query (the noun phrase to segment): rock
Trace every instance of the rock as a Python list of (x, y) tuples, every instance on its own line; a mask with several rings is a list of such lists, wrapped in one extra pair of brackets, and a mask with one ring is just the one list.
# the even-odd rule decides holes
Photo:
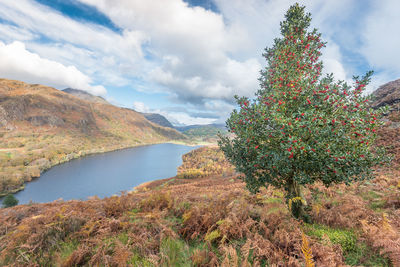
[(375, 98), (371, 106), (374, 108), (378, 108), (384, 106), (390, 106), (392, 110), (397, 109), (398, 109), (400, 101), (400, 79), (394, 81), (392, 81), (381, 86), (375, 91), (372, 94)]
[(37, 126), (49, 125), (52, 126), (60, 126), (64, 124), (64, 121), (58, 117), (53, 115), (45, 115), (43, 116), (32, 116), (27, 118), (26, 120), (30, 122), (31, 122), (32, 125)]

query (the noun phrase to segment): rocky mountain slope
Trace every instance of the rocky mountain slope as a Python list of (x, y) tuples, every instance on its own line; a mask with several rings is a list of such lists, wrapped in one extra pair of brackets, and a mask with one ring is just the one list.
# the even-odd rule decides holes
[(18, 190), (23, 186), (24, 182), (29, 181), (34, 177), (40, 176), (40, 172), (56, 164), (87, 154), (107, 151), (144, 144), (164, 142), (172, 140), (183, 140), (187, 138), (174, 129), (160, 126), (149, 121), (141, 114), (132, 110), (117, 107), (100, 101), (90, 102), (79, 98), (75, 96), (50, 87), (11, 80), (1, 79), (0, 84), (0, 194)]
[(164, 127), (174, 128), (170, 121), (169, 121), (163, 116), (159, 114), (155, 113), (142, 113), (145, 118), (150, 121)]
[(375, 98), (374, 103), (373, 101), (372, 106), (376, 108), (387, 105), (391, 107), (393, 108), (391, 109), (397, 108), (399, 107), (400, 99), (400, 79), (396, 79), (398, 80), (392, 81), (381, 86), (375, 91), (374, 90), (373, 95)]
[(385, 118), (387, 122), (385, 126), (381, 128), (378, 132), (379, 137), (378, 142), (378, 146), (385, 146), (388, 153), (392, 154), (394, 158), (392, 163), (393, 167), (400, 165), (400, 78), (399, 80), (392, 81), (381, 86), (373, 93), (375, 99), (372, 103), (372, 107), (377, 108), (384, 106), (388, 106), (390, 111)]

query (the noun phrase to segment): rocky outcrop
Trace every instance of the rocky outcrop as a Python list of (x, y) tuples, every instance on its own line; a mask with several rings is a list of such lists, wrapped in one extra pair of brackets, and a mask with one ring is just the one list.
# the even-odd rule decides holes
[(400, 79), (394, 81), (392, 81), (381, 86), (375, 91), (373, 93), (374, 98), (375, 98), (372, 104), (373, 109), (374, 108), (378, 108), (384, 106), (390, 106), (392, 110), (393, 109), (397, 109), (400, 103)]
[(55, 127), (60, 126), (64, 124), (64, 120), (56, 116), (52, 115), (43, 115), (41, 116), (31, 116), (26, 119), (28, 121), (34, 126), (42, 126), (47, 125)]

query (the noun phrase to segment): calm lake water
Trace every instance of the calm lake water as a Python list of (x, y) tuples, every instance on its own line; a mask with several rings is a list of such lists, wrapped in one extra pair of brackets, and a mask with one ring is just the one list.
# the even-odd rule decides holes
[(91, 155), (55, 166), (42, 174), (40, 178), (26, 184), (25, 190), (19, 192), (14, 195), (19, 201), (19, 204), (25, 204), (31, 201), (40, 203), (53, 201), (60, 198), (64, 200), (79, 199), (85, 200), (87, 197), (96, 195), (101, 198), (110, 196), (114, 194), (118, 194), (122, 191), (131, 190), (136, 186), (144, 182), (171, 177), (177, 175), (177, 167), (182, 164), (182, 155), (196, 148), (194, 147), (165, 143), (167, 144), (160, 144), (137, 147), (101, 154)]

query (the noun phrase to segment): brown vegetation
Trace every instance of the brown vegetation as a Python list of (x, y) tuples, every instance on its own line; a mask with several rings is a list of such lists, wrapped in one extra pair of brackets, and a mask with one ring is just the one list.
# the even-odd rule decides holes
[(380, 173), (375, 180), (350, 186), (340, 185), (328, 189), (319, 184), (308, 187), (305, 195), (314, 224), (306, 224), (294, 219), (287, 210), (282, 191), (271, 187), (254, 195), (249, 193), (225, 160), (219, 158), (220, 152), (217, 148), (201, 148), (185, 156), (180, 172), (195, 169), (204, 172), (211, 160), (218, 166), (212, 176), (194, 179), (181, 179), (177, 177), (148, 183), (123, 196), (83, 201), (56, 202), (45, 204), (31, 204), (0, 210), (0, 265), (19, 266), (43, 266), (51, 264), (59, 266), (95, 265), (114, 266), (299, 266), (305, 265), (328, 266), (360, 265), (365, 266), (398, 266), (400, 215), (398, 201), (397, 173)]

